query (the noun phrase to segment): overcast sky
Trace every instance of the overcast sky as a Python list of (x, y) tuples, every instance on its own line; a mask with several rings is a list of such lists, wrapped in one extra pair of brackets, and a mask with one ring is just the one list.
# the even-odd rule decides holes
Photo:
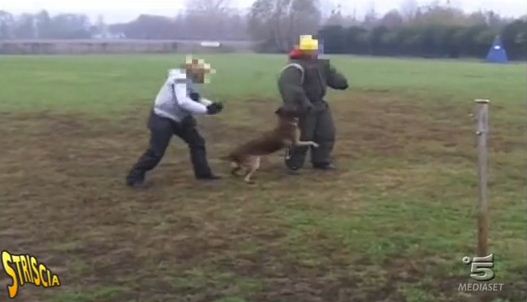
[[(120, 22), (132, 20), (140, 13), (173, 16), (184, 7), (185, 0), (89, 0), (0, 0), (0, 10), (6, 10), (14, 13), (35, 12), (46, 8), (52, 14), (64, 12), (87, 13), (93, 20), (99, 15), (104, 15), (106, 22)], [(493, 10), (504, 16), (515, 17), (527, 14), (527, 0), (451, 0), (450, 2), (467, 11)], [(324, 5), (325, 10), (329, 10), (341, 3), (343, 11), (350, 14), (355, 11), (358, 17), (362, 16), (369, 9), (373, 6), (380, 15), (394, 8), (399, 8), (403, 0), (320, 0)], [(232, 6), (242, 9), (248, 8), (254, 0), (230, 0)], [(416, 0), (421, 5), (429, 4), (432, 0)], [(445, 4), (448, 0), (441, 0)]]

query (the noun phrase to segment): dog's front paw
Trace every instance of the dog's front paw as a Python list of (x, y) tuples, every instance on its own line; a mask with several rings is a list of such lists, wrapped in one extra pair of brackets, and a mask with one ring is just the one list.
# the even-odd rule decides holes
[(235, 177), (238, 177), (243, 176), (238, 172), (242, 169), (241, 168), (237, 168), (239, 167), (231, 169), (231, 175)]
[(315, 148), (318, 148), (319, 146), (320, 145), (314, 142), (312, 142), (312, 146)]

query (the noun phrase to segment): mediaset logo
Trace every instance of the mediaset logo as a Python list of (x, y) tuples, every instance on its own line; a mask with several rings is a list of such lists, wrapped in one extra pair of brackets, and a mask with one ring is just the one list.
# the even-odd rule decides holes
[(495, 274), (493, 270), (494, 264), (494, 254), (489, 255), (484, 257), (475, 257), (471, 258), (467, 256), (462, 258), (462, 262), (466, 265), (470, 265), (470, 277), (478, 282), (460, 283), (458, 287), (458, 291), (469, 292), (493, 292), (502, 291), (503, 287), (503, 283), (488, 283), (495, 278)]

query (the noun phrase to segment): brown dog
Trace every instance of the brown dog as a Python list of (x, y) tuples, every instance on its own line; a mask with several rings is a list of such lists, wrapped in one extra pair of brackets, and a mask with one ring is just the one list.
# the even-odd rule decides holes
[(232, 175), (239, 176), (238, 172), (243, 169), (245, 170), (245, 182), (249, 183), (253, 183), (251, 178), (255, 171), (259, 168), (261, 156), (270, 154), (287, 147), (296, 146), (308, 146), (319, 147), (314, 141), (300, 141), (300, 131), (298, 127), (299, 114), (296, 110), (285, 109), (281, 106), (275, 113), (278, 117), (278, 124), (276, 128), (270, 131), (264, 133), (258, 138), (252, 140), (238, 147), (223, 159), (232, 161)]

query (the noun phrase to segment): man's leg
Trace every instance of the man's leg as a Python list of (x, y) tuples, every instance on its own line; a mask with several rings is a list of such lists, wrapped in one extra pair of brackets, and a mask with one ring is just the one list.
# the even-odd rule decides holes
[(155, 168), (162, 158), (173, 134), (173, 122), (165, 118), (160, 117), (154, 114), (151, 115), (149, 123), (150, 133), (151, 131), (149, 147), (139, 159), (129, 173), (126, 180), (128, 185), (133, 186), (140, 185), (143, 183), (146, 172)]
[[(309, 147), (305, 146), (293, 147), (286, 152), (288, 152), (286, 156), (285, 163), (288, 168), (293, 171), (296, 171), (302, 168), (304, 164), (306, 155)], [(301, 134), (300, 141), (312, 141), (314, 138), (316, 122), (316, 112), (311, 111), (301, 118), (299, 122), (299, 127)]]
[(193, 117), (189, 117), (179, 125), (176, 127), (175, 134), (186, 142), (190, 150), (190, 154), (191, 162), (193, 166), (195, 177), (199, 179), (215, 179), (218, 178), (214, 176), (209, 166), (206, 155), (206, 150), (205, 141), (198, 131), (196, 127), (196, 122)]
[(334, 146), (335, 140), (335, 127), (330, 108), (328, 108), (318, 113), (317, 123), (315, 131), (314, 141), (319, 144), (319, 148), (313, 148), (311, 156), (312, 163), (315, 168), (325, 169), (329, 169), (333, 168), (331, 161), (331, 154)]

